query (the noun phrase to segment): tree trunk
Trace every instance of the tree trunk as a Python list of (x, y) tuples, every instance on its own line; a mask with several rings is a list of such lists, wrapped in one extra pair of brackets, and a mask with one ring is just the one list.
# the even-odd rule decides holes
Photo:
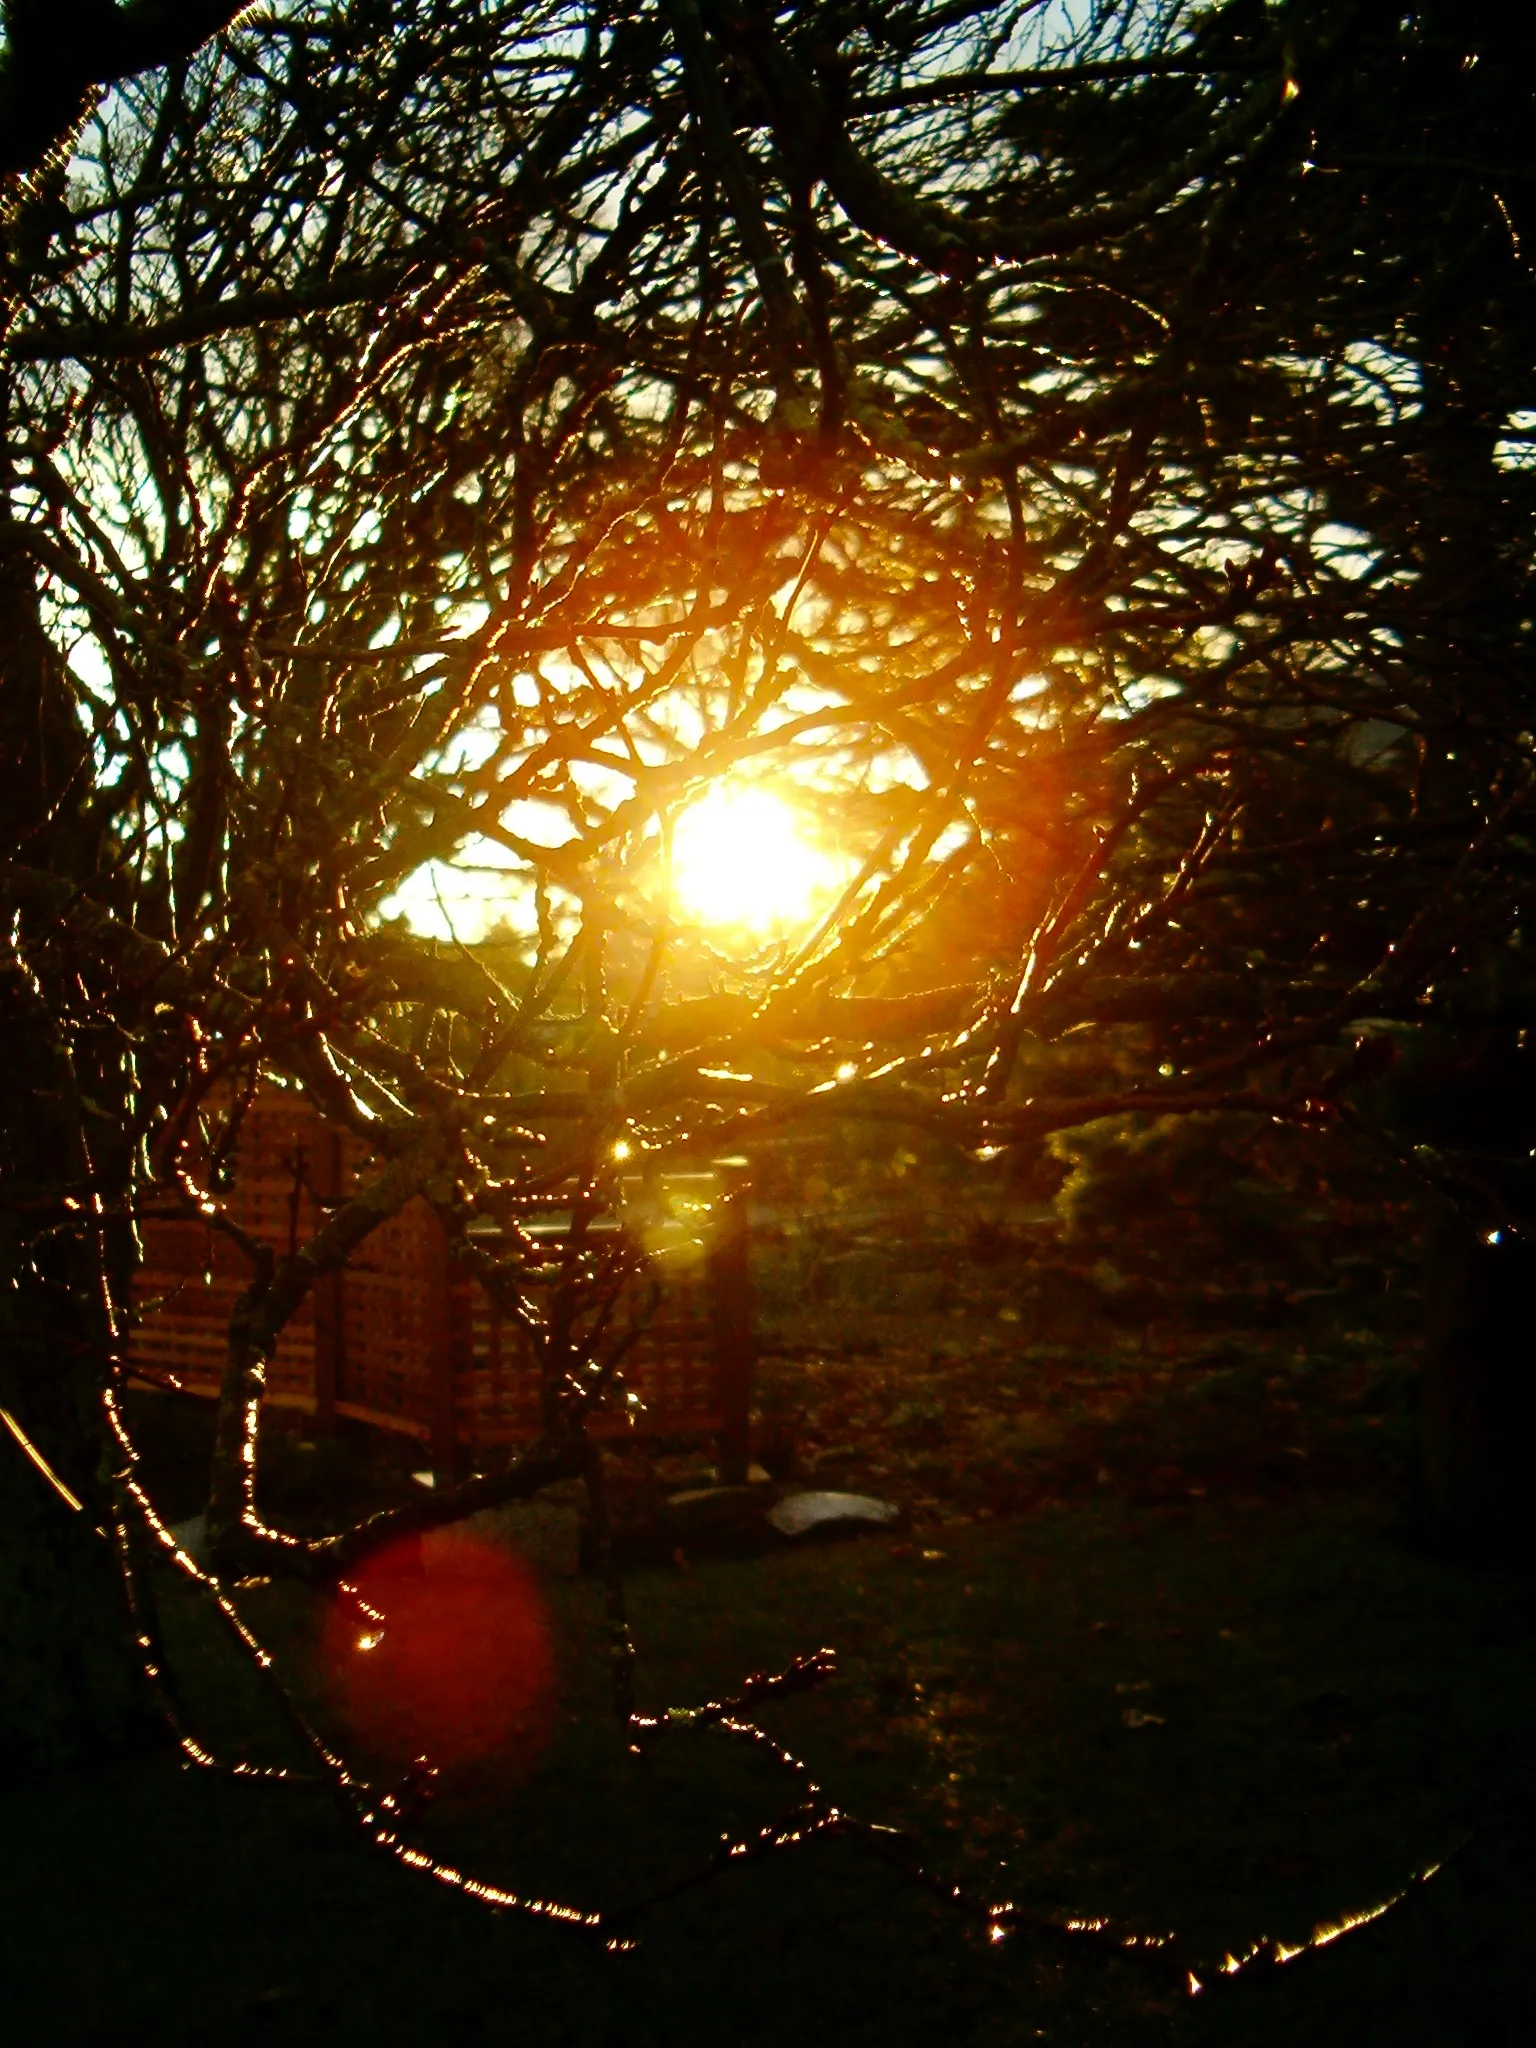
[[(34, 975), (55, 937), (47, 928), (16, 933), (3, 886), (5, 861), (17, 857), (84, 884), (99, 870), (100, 850), (89, 809), (90, 755), (67, 678), (40, 622), (36, 573), (10, 509), (10, 446), (0, 446), (0, 1055), (0, 1404), (12, 1421), (0, 1424), (0, 1755), (53, 1762), (135, 1746), (164, 1732), (153, 1706), (112, 1541), (112, 1470), (116, 1461), (102, 1402), (113, 1355), (113, 1315), (105, 1283), (108, 1233), (115, 1233), (117, 1264), (123, 1264), (125, 1224), (104, 1223), (68, 1034)], [(100, 1167), (122, 1183), (128, 1166), (120, 1047), (113, 1043), (108, 1068), (90, 1076)], [(54, 961), (60, 986), (80, 1005), (79, 965), (61, 957)], [(9, 396), (0, 385), (0, 413), (9, 411)]]
[(113, 1451), (101, 1399), (112, 1357), (112, 1320), (104, 1283), (102, 1239), (68, 1051), (23, 963), (8, 946), (0, 956), (0, 1039), (7, 1070), (0, 1092), (0, 1405), (11, 1419), (0, 1427), (0, 1752), (10, 1758), (53, 1763), (140, 1746), (163, 1732), (155, 1714), (110, 1533)]
[(137, 1659), (123, 1590), (110, 1549), (84, 1513), (71, 1512), (5, 1433), (0, 1453), (0, 1743), (12, 1764), (62, 1764), (117, 1754), (165, 1739)]

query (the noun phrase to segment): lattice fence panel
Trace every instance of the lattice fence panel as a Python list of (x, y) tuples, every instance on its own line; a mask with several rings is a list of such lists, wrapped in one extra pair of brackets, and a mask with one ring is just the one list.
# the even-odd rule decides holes
[(711, 1432), (720, 1427), (720, 1402), (713, 1348), (711, 1306), (707, 1266), (700, 1264), (667, 1273), (658, 1288), (645, 1278), (632, 1283), (621, 1306), (621, 1320), (627, 1310), (630, 1326), (641, 1324), (640, 1334), (624, 1362), (625, 1379), (644, 1404), (634, 1426), (643, 1434)]
[[(236, 1300), (250, 1279), (250, 1262), (230, 1239), (199, 1221), (151, 1217), (141, 1226), (145, 1256), (135, 1289), (136, 1318), (130, 1349), (131, 1364), (141, 1373), (201, 1393), (215, 1393), (223, 1376), (229, 1322)], [(307, 1106), (273, 1089), (253, 1102), (241, 1126), (230, 1207), (235, 1220), (248, 1232), (278, 1251), (307, 1241), (323, 1217), (315, 1191), (320, 1151), (332, 1141)], [(316, 1364), (315, 1303), (309, 1299), (285, 1328), (269, 1373), (269, 1393), (277, 1401), (305, 1405), (313, 1402)]]
[[(609, 1327), (609, 1341), (618, 1341), (639, 1323), (642, 1331), (624, 1358), (624, 1380), (644, 1404), (632, 1419), (620, 1409), (595, 1419), (598, 1436), (712, 1433), (721, 1426), (708, 1284), (702, 1267), (696, 1272), (669, 1275), (658, 1289), (648, 1277), (635, 1280), (625, 1289)], [(455, 1283), (455, 1326), (469, 1363), (456, 1379), (456, 1409), (461, 1442), (496, 1443), (528, 1440), (538, 1434), (541, 1389), (538, 1362), (526, 1332), (515, 1320), (502, 1316), (481, 1288), (463, 1280)]]
[(425, 1437), (432, 1428), (431, 1366), (435, 1348), (452, 1344), (452, 1333), (441, 1326), (447, 1307), (442, 1230), (426, 1203), (418, 1199), (377, 1229), (362, 1245), (346, 1269), (341, 1290), (340, 1347), (336, 1380), (337, 1407), (340, 1413)]
[[(268, 1379), (276, 1401), (337, 1413), (433, 1442), (471, 1447), (528, 1440), (539, 1431), (539, 1369), (528, 1337), (468, 1276), (450, 1266), (443, 1230), (424, 1201), (416, 1201), (374, 1232), (337, 1279), (322, 1282), (284, 1331)], [(205, 1395), (216, 1394), (223, 1373), (230, 1315), (250, 1272), (246, 1259), (228, 1239), (196, 1220), (149, 1218), (144, 1224), (145, 1262), (137, 1283), (132, 1363), (143, 1376)], [(644, 1403), (632, 1422), (621, 1412), (599, 1420), (599, 1433), (662, 1436), (717, 1432), (722, 1413), (717, 1330), (707, 1261), (630, 1282), (609, 1328), (614, 1338), (643, 1325), (625, 1360), (625, 1380)], [(241, 1127), (228, 1202), (233, 1219), (276, 1252), (307, 1242), (324, 1220), (328, 1205), (372, 1169), (363, 1146), (330, 1130), (301, 1099), (268, 1088), (249, 1107)]]
[(484, 1290), (466, 1278), (458, 1278), (453, 1287), (456, 1329), (468, 1367), (456, 1375), (457, 1417), (461, 1440), (474, 1445), (524, 1441), (538, 1435), (540, 1413), (540, 1378), (538, 1362), (526, 1332), (516, 1321), (503, 1316)]

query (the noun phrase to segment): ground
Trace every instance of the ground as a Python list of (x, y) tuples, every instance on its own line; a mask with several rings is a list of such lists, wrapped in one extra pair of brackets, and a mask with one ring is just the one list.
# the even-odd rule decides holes
[[(1505, 2043), (1531, 2039), (1536, 2005), (1523, 1968), (1535, 1891), (1536, 1770), (1527, 1741), (1536, 1641), (1530, 1576), (1438, 1552), (1411, 1491), (1412, 1358), (1390, 1314), (1335, 1303), (1322, 1321), (1235, 1306), (1162, 1334), (1078, 1298), (1076, 1335), (976, 1288), (961, 1303), (885, 1315), (860, 1302), (823, 1302), (814, 1320), (768, 1319), (763, 1430), (808, 1478), (883, 1487), (907, 1515), (895, 1533), (751, 1558), (697, 1556), (630, 1575), (643, 1704), (694, 1702), (825, 1642), (840, 1653), (833, 1682), (764, 1716), (848, 1810), (904, 1828), (931, 1869), (992, 1899), (1179, 1936), (1209, 1987), (1192, 1999), (1180, 1973), (1021, 1933), (1002, 1945), (852, 1842), (802, 1845), (686, 1893), (642, 1920), (635, 1952), (611, 1956), (580, 1934), (480, 1911), (368, 1853), (321, 1793), (218, 1781), (156, 1761), (77, 1781), (9, 1787), (0, 1915), (17, 2038), (373, 2042), (449, 2029), (534, 2043), (777, 2044), (803, 2038), (891, 2043)], [(513, 1887), (606, 1906), (697, 1868), (722, 1834), (770, 1820), (791, 1794), (782, 1772), (715, 1734), (674, 1738), (645, 1766), (626, 1758), (607, 1717), (598, 1587), (588, 1578), (547, 1586), (560, 1677), (554, 1721), (542, 1757), (460, 1767), (421, 1825), (437, 1852)], [(207, 1725), (227, 1745), (257, 1727), (261, 1754), (282, 1755), (284, 1738), (195, 1614), (180, 1612), (174, 1632)], [(259, 1587), (243, 1597), (305, 1697), (330, 1724), (319, 1609), (306, 1595)], [(1317, 1924), (1376, 1905), (1439, 1861), (1446, 1867), (1379, 1922), (1283, 1969), (1226, 1983), (1208, 1967), (1264, 1935), (1299, 1944)]]

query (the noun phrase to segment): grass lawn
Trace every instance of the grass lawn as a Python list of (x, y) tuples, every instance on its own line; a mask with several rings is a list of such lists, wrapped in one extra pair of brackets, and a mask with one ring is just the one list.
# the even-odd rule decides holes
[[(636, 1573), (629, 1584), (646, 1702), (695, 1701), (821, 1642), (838, 1646), (839, 1675), (821, 1694), (780, 1703), (765, 1718), (849, 1810), (910, 1829), (925, 1858), (991, 1897), (1179, 1934), (1205, 1959), (1372, 1904), (1467, 1838), (1447, 1869), (1379, 1924), (1285, 1969), (1187, 1997), (1169, 1973), (1019, 1934), (999, 1946), (852, 1842), (818, 1841), (737, 1870), (652, 1914), (634, 1954), (610, 1955), (585, 1936), (479, 1910), (365, 1852), (322, 1793), (209, 1779), (154, 1761), (90, 1781), (8, 1786), (0, 1920), (11, 2040), (363, 2041), (423, 2038), (432, 2029), (537, 2043), (1020, 2042), (1524, 2043), (1536, 2022), (1525, 1966), (1536, 1887), (1536, 1775), (1528, 1735), (1536, 1656), (1528, 1584), (1417, 1552), (1376, 1503), (1334, 1498), (1137, 1505), (1100, 1492), (1030, 1512), (771, 1556)], [(624, 1756), (606, 1715), (598, 1588), (586, 1579), (549, 1588), (562, 1678), (549, 1748), (532, 1771), (484, 1765), (452, 1773), (421, 1826), (431, 1847), (512, 1887), (606, 1905), (698, 1864), (722, 1832), (771, 1819), (790, 1792), (782, 1771), (719, 1735), (679, 1736), (642, 1766)], [(183, 1614), (180, 1653), (215, 1732), (260, 1720), (242, 1673)], [(273, 1588), (244, 1598), (323, 1714), (307, 1598)], [(268, 1716), (265, 1754), (283, 1753)]]
[[(765, 1323), (761, 1441), (791, 1448), (801, 1478), (886, 1492), (906, 1514), (898, 1532), (746, 1559), (702, 1556), (628, 1576), (642, 1708), (697, 1703), (823, 1644), (839, 1652), (832, 1683), (764, 1711), (763, 1721), (848, 1812), (901, 1829), (929, 1871), (991, 1901), (1181, 1938), (1179, 1968), (1020, 1931), (1002, 1943), (853, 1840), (824, 1838), (743, 1864), (646, 1915), (633, 1953), (514, 1913), (491, 1914), (371, 1852), (325, 1791), (217, 1779), (158, 1758), (92, 1778), (5, 1785), (0, 1920), (7, 2040), (363, 2043), (435, 2037), (678, 2048), (790, 2043), (1335, 2044), (1481, 2048), (1536, 2040), (1529, 1930), (1536, 1916), (1536, 1614), (1531, 1576), (1447, 1560), (1422, 1539), (1411, 1496), (1413, 1389), (1403, 1307), (1335, 1298), (1318, 1324), (1212, 1300), (1170, 1331), (1070, 1301), (1067, 1330), (982, 1289), (924, 1314), (872, 1300)], [(542, 1750), (448, 1769), (418, 1835), (440, 1857), (519, 1892), (612, 1908), (700, 1870), (721, 1840), (771, 1823), (797, 1796), (782, 1765), (720, 1732), (678, 1732), (640, 1763), (624, 1753), (610, 1714), (600, 1587), (585, 1577), (543, 1587), (558, 1679)], [(203, 1611), (172, 1588), (167, 1626), (200, 1725), (224, 1755), (292, 1761), (291, 1736)], [(339, 1716), (320, 1599), (289, 1587), (252, 1587), (239, 1598), (308, 1710), (359, 1755)], [(345, 1514), (410, 1482), (277, 1437), (270, 1465), (273, 1510), (302, 1524)], [(1447, 1867), (1378, 1922), (1283, 1968), (1223, 1980), (1221, 1957), (1376, 1906), (1442, 1857)], [(150, 1476), (172, 1515), (193, 1511), (206, 1467), (206, 1415), (181, 1439), (146, 1413)]]

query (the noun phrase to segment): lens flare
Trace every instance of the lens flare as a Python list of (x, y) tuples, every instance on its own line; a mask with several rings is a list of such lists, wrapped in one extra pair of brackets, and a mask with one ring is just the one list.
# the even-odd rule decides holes
[[(338, 1709), (355, 1736), (382, 1759), (401, 1768), (422, 1753), (447, 1766), (486, 1758), (531, 1759), (547, 1736), (555, 1676), (545, 1604), (532, 1571), (507, 1549), (457, 1534), (452, 1543), (431, 1545), (431, 1570), (423, 1568), (423, 1544), (407, 1539), (353, 1572), (349, 1590), (339, 1591), (328, 1616), (326, 1660)], [(371, 1624), (359, 1629), (360, 1611)]]
[(811, 921), (844, 879), (843, 864), (808, 841), (793, 806), (764, 787), (718, 787), (678, 816), (673, 835), (672, 878), (679, 906), (702, 924), (743, 927), (758, 934)]

